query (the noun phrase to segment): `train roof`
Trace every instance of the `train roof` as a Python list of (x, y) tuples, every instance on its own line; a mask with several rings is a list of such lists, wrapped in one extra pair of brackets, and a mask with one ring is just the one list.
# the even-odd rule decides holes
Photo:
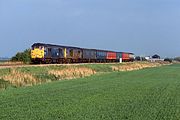
[(71, 48), (82, 49), (79, 47), (75, 47), (69, 46), (59, 45), (51, 44), (39, 43), (35, 43), (31, 46), (42, 46), (49, 47), (47, 46), (58, 47), (64, 47)]
[[(33, 47), (34, 46), (42, 46), (49, 47), (47, 46), (57, 47), (61, 47), (66, 48), (64, 47), (69, 48), (81, 49), (94, 50), (98, 51), (111, 52), (116, 52), (118, 51), (114, 51), (108, 50), (94, 49), (85, 48), (75, 47), (69, 46), (59, 45), (51, 44), (39, 43), (35, 43), (31, 46)], [(119, 52), (117, 53), (124, 53), (133, 54), (135, 53), (127, 52)]]

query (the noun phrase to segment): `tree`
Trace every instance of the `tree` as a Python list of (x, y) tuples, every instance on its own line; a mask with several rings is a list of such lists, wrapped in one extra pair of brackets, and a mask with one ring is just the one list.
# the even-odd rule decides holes
[(171, 58), (166, 58), (163, 60), (171, 63), (173, 59)]
[(18, 52), (16, 55), (11, 58), (11, 61), (16, 61), (20, 62), (29, 63), (31, 62), (31, 49), (26, 49), (26, 50), (22, 52)]

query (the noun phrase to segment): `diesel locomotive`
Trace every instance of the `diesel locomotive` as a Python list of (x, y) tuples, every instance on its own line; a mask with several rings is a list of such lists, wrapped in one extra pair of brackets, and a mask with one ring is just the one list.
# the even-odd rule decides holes
[(121, 61), (126, 62), (133, 61), (135, 57), (133, 53), (123, 52), (118, 52), (105, 50), (91, 49), (83, 48), (68, 46), (55, 45), (51, 44), (38, 43), (34, 43), (32, 46), (31, 53), (31, 57), (32, 63), (45, 63), (49, 64), (54, 63), (97, 63), (115, 62), (119, 62)]

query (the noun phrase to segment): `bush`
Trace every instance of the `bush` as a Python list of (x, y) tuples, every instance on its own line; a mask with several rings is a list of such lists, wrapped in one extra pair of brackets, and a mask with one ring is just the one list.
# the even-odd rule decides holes
[(172, 59), (170, 58), (166, 58), (163, 60), (171, 63), (172, 61)]
[(136, 56), (135, 59), (137, 61), (147, 61), (145, 58), (145, 57)]
[(11, 61), (19, 62), (30, 63), (31, 61), (31, 50), (29, 49), (27, 49), (23, 52), (19, 52), (14, 56), (11, 58)]

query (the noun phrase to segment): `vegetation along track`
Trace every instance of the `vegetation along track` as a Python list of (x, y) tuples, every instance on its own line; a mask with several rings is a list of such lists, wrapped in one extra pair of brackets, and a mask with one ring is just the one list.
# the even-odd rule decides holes
[(96, 74), (109, 73), (115, 71), (131, 71), (138, 70), (151, 67), (156, 67), (161, 66), (166, 64), (143, 62), (133, 62), (131, 63), (124, 63), (120, 64), (116, 63), (100, 64), (54, 64), (31, 65), (20, 65), (15, 64), (11, 65), (9, 63), (6, 67), (6, 65), (0, 68), (5, 68), (0, 70), (0, 78), (1, 82), (0, 83), (0, 87), (1, 89), (5, 89), (9, 86), (21, 87), (26, 86), (31, 86), (40, 84), (54, 81), (65, 80), (81, 78), (87, 77)]

